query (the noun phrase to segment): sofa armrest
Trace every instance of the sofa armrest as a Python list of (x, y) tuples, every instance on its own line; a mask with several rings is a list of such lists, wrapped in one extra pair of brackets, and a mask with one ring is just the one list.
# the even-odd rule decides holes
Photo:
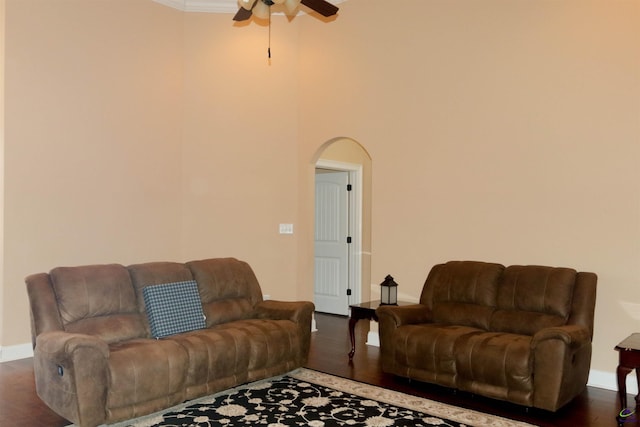
[(381, 362), (383, 371), (387, 373), (396, 373), (395, 356), (396, 347), (394, 343), (394, 333), (396, 329), (404, 325), (427, 323), (431, 323), (431, 318), (429, 310), (425, 305), (416, 304), (405, 306), (389, 306), (391, 305), (380, 306), (376, 309), (376, 313), (379, 323), (379, 331)]
[(305, 301), (284, 301), (266, 300), (256, 304), (255, 309), (255, 313), (258, 318), (265, 318), (277, 320), (290, 320), (297, 323), (309, 321), (309, 328), (312, 314), (315, 308), (313, 303)]
[(534, 407), (555, 411), (566, 404), (586, 387), (590, 368), (592, 349), (591, 334), (587, 327), (576, 325), (567, 325), (565, 326), (545, 328), (536, 333), (531, 342), (531, 350), (534, 363)]
[(65, 355), (69, 355), (83, 347), (94, 349), (98, 353), (102, 355), (105, 359), (109, 357), (109, 349), (107, 343), (100, 339), (90, 335), (60, 331), (53, 331), (40, 334), (36, 338), (36, 347), (41, 351), (51, 355), (59, 355), (66, 357)]
[(577, 325), (567, 325), (565, 326), (544, 328), (536, 333), (533, 337), (531, 344), (532, 351), (534, 350), (547, 340), (559, 340), (567, 346), (571, 348), (577, 348), (591, 342), (591, 335), (589, 330), (585, 327)]
[(307, 363), (311, 340), (311, 327), (312, 319), (315, 308), (313, 302), (303, 301), (285, 301), (268, 300), (257, 303), (254, 309), (256, 317), (261, 319), (284, 320), (292, 321), (297, 327), (300, 342), (299, 353), (295, 357), (299, 366), (302, 366)]
[(409, 324), (431, 323), (431, 316), (429, 315), (429, 311), (425, 305), (419, 304), (413, 304), (415, 305), (399, 306), (388, 305), (380, 306), (376, 309), (376, 314), (380, 320), (382, 318), (388, 319), (396, 327)]
[(77, 425), (97, 425), (104, 424), (107, 393), (109, 347), (107, 343), (93, 336), (57, 331), (43, 333), (37, 336), (34, 354), (34, 371), (37, 394), (55, 411)]

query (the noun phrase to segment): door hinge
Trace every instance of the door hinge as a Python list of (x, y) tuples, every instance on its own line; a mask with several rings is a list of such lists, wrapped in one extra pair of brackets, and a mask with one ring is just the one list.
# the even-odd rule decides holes
[(351, 294), (351, 289), (347, 289), (346, 292), (347, 296), (351, 296), (352, 292)]
[(347, 191), (352, 191), (352, 186), (351, 184), (347, 184)]
[(347, 242), (348, 244), (352, 243), (352, 239), (351, 236), (348, 236), (347, 238)]

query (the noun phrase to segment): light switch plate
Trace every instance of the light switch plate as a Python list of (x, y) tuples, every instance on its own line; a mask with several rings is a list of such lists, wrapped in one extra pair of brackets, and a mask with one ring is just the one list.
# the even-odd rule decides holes
[(279, 224), (279, 233), (282, 234), (293, 234), (293, 224)]

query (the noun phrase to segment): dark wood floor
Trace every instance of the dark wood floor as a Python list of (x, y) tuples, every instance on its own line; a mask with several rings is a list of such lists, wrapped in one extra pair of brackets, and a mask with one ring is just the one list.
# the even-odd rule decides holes
[[(578, 398), (555, 414), (534, 410), (530, 410), (501, 402), (422, 383), (412, 382), (382, 373), (380, 368), (378, 348), (365, 345), (368, 323), (363, 321), (359, 322), (356, 327), (356, 352), (353, 362), (349, 364), (348, 355), (350, 345), (347, 329), (348, 320), (344, 317), (327, 315), (318, 313), (316, 319), (318, 331), (313, 333), (312, 343), (308, 367), (320, 371), (451, 404), (526, 422), (545, 427), (616, 427), (617, 399), (615, 392), (596, 388), (588, 388)], [(32, 359), (24, 359), (16, 361), (0, 363), (0, 427), (61, 427), (67, 425), (67, 421), (56, 415), (43, 404), (36, 395), (33, 378)]]

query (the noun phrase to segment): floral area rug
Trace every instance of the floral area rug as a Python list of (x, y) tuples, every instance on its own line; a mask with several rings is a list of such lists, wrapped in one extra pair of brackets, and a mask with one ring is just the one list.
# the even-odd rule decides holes
[(125, 427), (258, 426), (273, 427), (296, 426), (320, 427), (343, 426), (360, 426), (373, 427), (402, 426), (481, 427), (485, 426), (500, 427), (530, 427), (532, 425), (461, 408), (302, 368), (282, 376), (259, 381), (221, 392), (214, 395), (192, 401), (146, 417), (112, 425), (111, 427)]

